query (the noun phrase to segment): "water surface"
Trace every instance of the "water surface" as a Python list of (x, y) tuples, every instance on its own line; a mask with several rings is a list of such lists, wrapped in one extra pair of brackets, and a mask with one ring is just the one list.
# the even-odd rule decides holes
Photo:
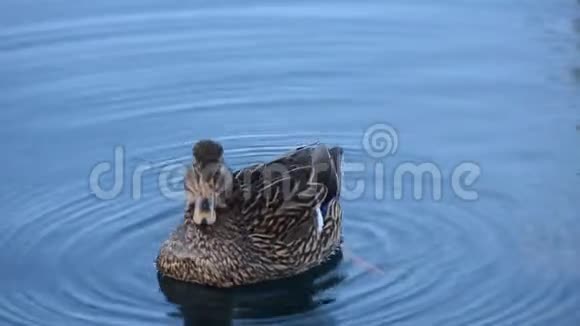
[[(226, 2), (138, 1), (4, 0), (0, 5), (0, 142), (4, 156), (0, 163), (0, 235), (0, 325), (191, 325), (212, 322), (239, 325), (578, 325), (580, 321), (580, 175), (580, 93), (580, 15), (578, 2), (570, 0), (384, 1), (328, 1)], [(297, 279), (239, 291), (218, 291), (158, 279), (153, 262), (162, 241), (180, 221), (183, 202), (165, 197), (158, 187), (159, 172), (168, 165), (189, 163), (192, 143), (199, 138), (216, 138), (224, 143), (227, 161), (235, 168), (274, 157), (300, 143), (318, 141), (344, 146), (349, 167), (362, 166), (364, 171), (345, 173), (347, 188), (364, 179), (367, 185), (362, 196), (344, 201), (344, 258)], [(395, 170), (404, 162), (433, 163), (442, 174), (441, 199), (431, 197), (433, 182), (426, 181), (423, 198), (413, 199), (413, 180), (405, 179), (402, 198), (396, 199)], [(101, 162), (114, 162), (115, 148), (123, 148), (123, 187), (118, 195), (104, 201), (89, 185), (91, 170)], [(363, 145), (365, 131), (381, 122), (393, 127), (398, 137), (397, 150), (376, 158)], [(481, 175), (470, 188), (479, 194), (477, 201), (457, 197), (451, 186), (451, 173), (464, 161), (481, 167)], [(149, 165), (136, 199), (131, 179), (134, 169)], [(383, 195), (376, 199), (374, 168), (383, 165)], [(114, 186), (112, 172), (102, 179), (104, 189)]]

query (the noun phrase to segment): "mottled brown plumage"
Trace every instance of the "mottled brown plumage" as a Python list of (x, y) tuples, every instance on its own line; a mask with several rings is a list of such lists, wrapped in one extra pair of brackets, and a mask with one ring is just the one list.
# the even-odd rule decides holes
[[(257, 164), (232, 173), (224, 164), (220, 154), (218, 160), (212, 159), (209, 166), (203, 155), (195, 155), (196, 161), (186, 175), (185, 184), (187, 201), (184, 221), (162, 246), (157, 259), (157, 268), (162, 274), (179, 280), (221, 287), (228, 287), (293, 276), (320, 264), (330, 257), (340, 247), (342, 214), (339, 202), (341, 175), (342, 150), (338, 148), (329, 149), (323, 145), (314, 145), (299, 148), (269, 163)], [(215, 158), (217, 143), (205, 141), (202, 145), (196, 144), (196, 148), (210, 148), (210, 157)]]

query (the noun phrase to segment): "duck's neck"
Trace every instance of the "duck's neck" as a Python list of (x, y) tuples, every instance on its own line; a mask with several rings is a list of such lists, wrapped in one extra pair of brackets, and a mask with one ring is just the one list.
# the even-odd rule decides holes
[(190, 232), (194, 237), (200, 240), (215, 239), (232, 240), (240, 236), (240, 226), (236, 224), (234, 220), (229, 218), (222, 217), (217, 219), (215, 223), (210, 225), (207, 224), (203, 225), (199, 225), (194, 223), (190, 220), (185, 220), (185, 226), (188, 232)]

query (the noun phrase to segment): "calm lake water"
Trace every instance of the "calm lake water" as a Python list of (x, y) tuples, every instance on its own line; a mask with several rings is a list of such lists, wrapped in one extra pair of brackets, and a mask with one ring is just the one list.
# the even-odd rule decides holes
[[(0, 325), (8, 325), (516, 325), (580, 325), (580, 3), (572, 0), (380, 1), (212, 1), (141, 1), (3, 0), (0, 5), (0, 181)], [(168, 168), (189, 163), (192, 143), (203, 137), (223, 141), (227, 161), (235, 168), (277, 156), (297, 144), (319, 141), (345, 147), (347, 198), (344, 198), (344, 255), (317, 270), (294, 279), (226, 292), (158, 278), (153, 263), (160, 244), (182, 219), (183, 202), (158, 185)], [(427, 177), (416, 185), (409, 174), (398, 183), (397, 170), (423, 164), (437, 180)], [(104, 173), (97, 188), (90, 172), (106, 167), (106, 161), (118, 167), (123, 174)], [(382, 127), (388, 137), (369, 144), (368, 135)], [(170, 193), (180, 189), (179, 173), (170, 173)], [(468, 178), (452, 178), (463, 168)], [(423, 197), (413, 198), (415, 190), (423, 190)], [(357, 183), (366, 187), (357, 196)]]

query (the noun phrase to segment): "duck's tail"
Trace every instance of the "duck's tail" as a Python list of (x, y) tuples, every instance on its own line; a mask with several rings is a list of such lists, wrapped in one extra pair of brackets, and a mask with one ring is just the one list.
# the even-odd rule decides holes
[(327, 192), (326, 197), (322, 205), (324, 207), (331, 200), (340, 196), (341, 185), (342, 181), (342, 163), (343, 149), (339, 147), (334, 147), (329, 149), (323, 145), (319, 145), (313, 150), (312, 157), (312, 162), (317, 179), (317, 181), (324, 184), (327, 188)]
[[(332, 196), (335, 197), (339, 197), (341, 189), (343, 174), (342, 164), (343, 156), (343, 149), (340, 147), (332, 147), (329, 151), (331, 158), (332, 168), (333, 176), (334, 174), (335, 185)], [(330, 188), (329, 191), (330, 193)]]

